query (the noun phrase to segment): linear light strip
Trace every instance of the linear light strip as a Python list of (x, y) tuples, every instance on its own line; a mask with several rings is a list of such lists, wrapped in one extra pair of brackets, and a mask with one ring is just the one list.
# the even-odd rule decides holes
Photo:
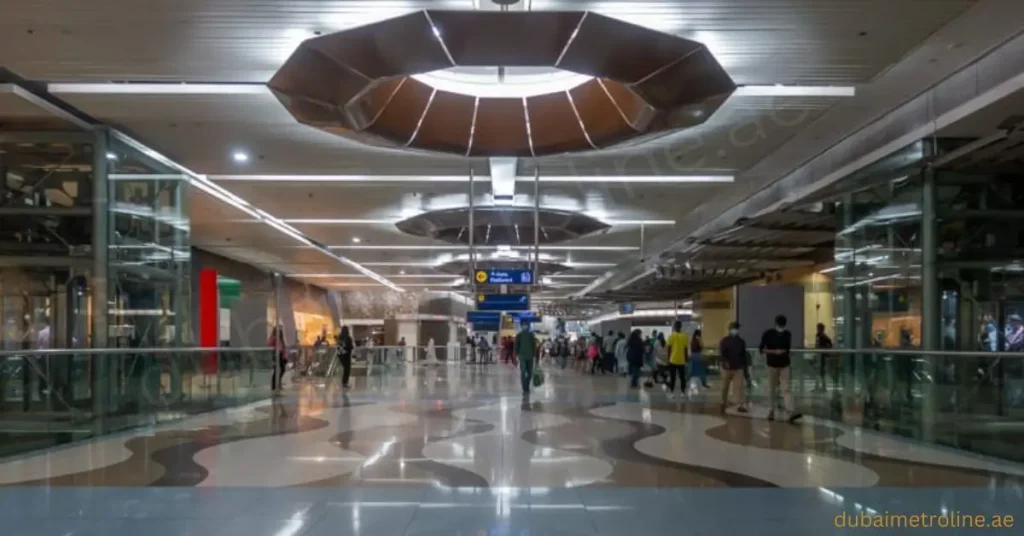
[(554, 64), (554, 67), (558, 67), (577, 36), (589, 12), (585, 11), (582, 15), (573, 31), (559, 55)]
[(575, 103), (570, 91), (566, 89), (565, 94), (571, 107), (575, 117), (587, 143), (594, 149), (598, 148), (596, 144), (592, 140), (588, 132)]
[[(458, 251), (470, 249), (468, 245), (389, 245), (385, 244), (377, 245), (362, 244), (356, 245), (343, 244), (345, 245), (328, 245), (328, 249), (351, 250), (430, 250), (434, 251), (441, 250)], [(551, 246), (541, 245), (539, 250), (546, 251), (637, 251), (641, 248), (635, 246)], [(474, 246), (475, 250), (482, 251), (501, 250), (500, 246)], [(535, 246), (510, 246), (509, 250), (532, 251)]]
[[(133, 95), (271, 95), (269, 88), (262, 83), (87, 83), (53, 83), (47, 85), (47, 92), (54, 94), (110, 94)], [(856, 86), (811, 86), (789, 85), (749, 85), (738, 87), (731, 97), (822, 97), (843, 98), (856, 97)], [(573, 42), (579, 30), (579, 24), (560, 54), (555, 66), (557, 67)], [(454, 67), (455, 64), (442, 38), (437, 34), (438, 41)], [(581, 25), (587, 14), (585, 14), (580, 21)], [(431, 21), (432, 28), (436, 29)]]
[(530, 122), (530, 116), (528, 108), (528, 102), (526, 96), (521, 99), (523, 108), (526, 132), (529, 147), (531, 156), (536, 156), (532, 137), (532, 130)]
[(444, 41), (440, 31), (435, 24), (428, 11), (424, 10), (423, 13), (429, 24), (434, 35), (448, 60), (454, 68), (457, 65)]
[(391, 103), (397, 94), (402, 88), (408, 79), (408, 77), (404, 77), (395, 88), (388, 97), (383, 106), (378, 111), (370, 122), (367, 127), (374, 125), (383, 114)]
[[(363, 277), (363, 274), (351, 273), (294, 273), (288, 275), (291, 277), (298, 277), (315, 279), (338, 278), (354, 278)], [(457, 276), (450, 274), (432, 274), (391, 274), (387, 277), (393, 278), (416, 279), (451, 279)], [(543, 277), (546, 279), (559, 279), (563, 278), (586, 279), (597, 277), (592, 274), (551, 274)]]
[[(301, 182), (408, 183), (426, 182), (431, 183), (465, 183), (469, 181), (468, 175), (209, 175), (209, 179), (214, 181), (251, 182)], [(539, 182), (628, 183), (644, 184), (731, 183), (735, 180), (734, 175), (717, 174), (715, 175), (667, 175), (619, 176), (597, 175), (593, 176), (581, 175), (542, 175)], [(516, 180), (522, 182), (532, 182), (536, 179), (531, 176), (517, 176)], [(490, 176), (474, 176), (474, 182), (491, 180)]]
[(394, 283), (350, 259), (333, 253), (328, 248), (313, 241), (284, 221), (271, 215), (264, 211), (253, 206), (249, 202), (230, 192), (210, 180), (207, 176), (198, 174), (171, 160), (158, 152), (117, 130), (112, 130), (112, 135), (124, 143), (152, 159), (176, 170), (190, 177), (192, 185), (214, 197), (244, 212), (305, 245), (313, 247), (322, 253), (353, 268), (381, 284), (400, 292), (404, 290)]
[(759, 86), (739, 86), (730, 97), (856, 97), (856, 88), (851, 86), (789, 86), (785, 85)]
[[(284, 219), (283, 222), (290, 224), (317, 225), (342, 225), (349, 224), (354, 225), (365, 224), (369, 225), (378, 224), (393, 224), (405, 218), (389, 219), (341, 219), (319, 218), (301, 218), (299, 219)], [(603, 220), (603, 222), (609, 225), (675, 225), (675, 220)]]
[(259, 95), (270, 94), (269, 90), (265, 84), (240, 83), (236, 84), (218, 83), (53, 83), (47, 85), (47, 92), (54, 94), (100, 94), (173, 95)]
[(413, 143), (418, 135), (424, 121), (431, 108), (432, 104), (437, 93), (437, 89), (433, 89), (417, 122), (415, 128), (405, 146), (407, 147)]
[(476, 97), (474, 101), (474, 105), (472, 118), (470, 128), (469, 137), (467, 145), (467, 150), (465, 154), (467, 157), (471, 154), (475, 137), (475, 129), (480, 99), (479, 97)]

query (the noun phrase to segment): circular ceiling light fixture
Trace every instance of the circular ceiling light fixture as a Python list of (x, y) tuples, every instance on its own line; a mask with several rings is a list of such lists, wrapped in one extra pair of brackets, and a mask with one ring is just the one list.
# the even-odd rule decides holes
[(706, 122), (737, 87), (704, 44), (590, 12), (522, 11), (432, 11), (428, 9), (304, 41), (267, 84), (298, 121), (363, 143), (472, 156), (539, 156), (600, 149), (643, 140)]
[(232, 154), (232, 158), (234, 162), (239, 163), (247, 163), (250, 158), (248, 153), (242, 150), (235, 150)]
[(554, 68), (494, 67), (456, 67), (427, 73), (410, 75), (414, 79), (436, 90), (476, 98), (524, 98), (535, 97), (552, 93), (569, 91), (583, 84), (592, 81), (594, 77)]

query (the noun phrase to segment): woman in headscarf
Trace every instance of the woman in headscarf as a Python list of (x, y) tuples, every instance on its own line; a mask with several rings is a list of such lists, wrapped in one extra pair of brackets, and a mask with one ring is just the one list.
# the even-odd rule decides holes
[(427, 343), (425, 360), (427, 365), (438, 365), (438, 360), (436, 354), (435, 344), (433, 338), (430, 338)]

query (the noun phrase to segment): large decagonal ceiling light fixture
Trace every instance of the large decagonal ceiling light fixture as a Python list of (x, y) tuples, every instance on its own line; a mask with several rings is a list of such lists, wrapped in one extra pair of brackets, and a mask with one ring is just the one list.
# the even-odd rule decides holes
[[(419, 11), (377, 23), (305, 40), (267, 84), (298, 121), (364, 143), (473, 156), (538, 156), (606, 148), (706, 122), (737, 87), (705, 45), (591, 12)], [(501, 83), (474, 83), (474, 79), (496, 81)]]

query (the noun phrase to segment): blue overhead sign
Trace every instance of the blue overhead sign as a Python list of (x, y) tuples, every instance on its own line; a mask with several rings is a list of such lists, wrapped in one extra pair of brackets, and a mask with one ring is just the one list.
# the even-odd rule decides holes
[(475, 281), (479, 284), (490, 284), (529, 285), (534, 283), (533, 270), (514, 269), (483, 269), (475, 271)]
[(474, 331), (480, 332), (483, 331), (500, 331), (501, 312), (490, 312), (472, 311), (467, 313), (467, 323), (471, 324)]
[(500, 324), (501, 312), (471, 311), (467, 313), (467, 323), (474, 324)]
[(477, 311), (526, 311), (530, 309), (530, 300), (528, 294), (477, 294), (476, 299)]
[(509, 315), (516, 324), (529, 323), (536, 323), (541, 321), (540, 315), (533, 311), (522, 311), (520, 312), (510, 312)]

